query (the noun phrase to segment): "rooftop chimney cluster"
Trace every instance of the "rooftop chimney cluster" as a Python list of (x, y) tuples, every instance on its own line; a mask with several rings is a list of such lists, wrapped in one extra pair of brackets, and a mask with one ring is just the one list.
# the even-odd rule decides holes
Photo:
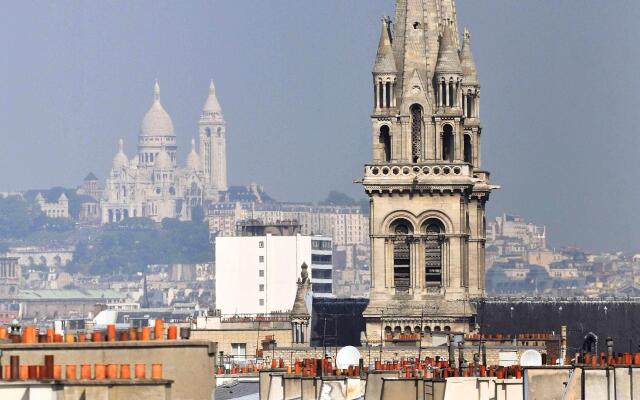
[[(165, 337), (164, 321), (159, 319), (155, 321), (152, 334), (152, 328), (148, 326), (140, 329), (133, 327), (123, 330), (118, 330), (115, 324), (107, 325), (106, 330), (94, 329), (90, 334), (83, 332), (79, 332), (75, 334), (68, 333), (64, 335), (55, 333), (54, 329), (50, 328), (42, 330), (32, 326), (27, 326), (23, 328), (21, 332), (17, 330), (8, 331), (6, 327), (0, 326), (0, 340), (8, 340), (14, 343), (32, 344), (35, 343), (59, 343), (98, 342), (132, 341), (139, 340), (143, 341), (156, 340), (178, 340), (178, 327), (174, 325), (168, 326)], [(181, 332), (181, 338), (185, 333)]]
[[(131, 364), (104, 364), (100, 363), (92, 364), (81, 364), (79, 370), (77, 364), (68, 364), (64, 366), (65, 375), (63, 379), (62, 372), (63, 366), (59, 364), (54, 364), (54, 355), (44, 355), (44, 364), (40, 365), (21, 365), (19, 356), (13, 355), (9, 357), (9, 363), (0, 369), (0, 379), (9, 380), (66, 380), (70, 381), (81, 380), (107, 380), (116, 379), (127, 380), (131, 379)], [(134, 379), (141, 380), (148, 379), (146, 369), (146, 364), (134, 364)], [(163, 365), (155, 363), (151, 365), (151, 374), (150, 379), (154, 380), (158, 380), (162, 379), (163, 371)], [(81, 373), (78, 377), (78, 369)]]

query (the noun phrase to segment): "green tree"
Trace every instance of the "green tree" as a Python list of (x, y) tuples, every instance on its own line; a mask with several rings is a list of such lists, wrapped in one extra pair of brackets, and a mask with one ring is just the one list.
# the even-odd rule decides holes
[(320, 205), (339, 206), (354, 206), (358, 204), (354, 199), (345, 194), (341, 192), (335, 191), (330, 191), (325, 199), (319, 203)]
[(34, 216), (33, 210), (29, 207), (28, 203), (18, 196), (11, 196), (4, 198), (0, 198), (0, 237), (11, 238), (22, 238), (31, 232), (34, 226)]
[(166, 219), (159, 225), (150, 220), (144, 219), (131, 219), (121, 223), (111, 224), (101, 230), (96, 237), (89, 241), (80, 242), (77, 247), (76, 255), (68, 269), (93, 274), (131, 274), (144, 271), (148, 264), (193, 263), (209, 262), (213, 259), (212, 248), (209, 242), (208, 226), (205, 222), (180, 221), (176, 219)]

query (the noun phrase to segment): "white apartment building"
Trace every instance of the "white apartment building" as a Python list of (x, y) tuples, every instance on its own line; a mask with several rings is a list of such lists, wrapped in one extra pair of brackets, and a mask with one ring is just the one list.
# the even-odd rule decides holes
[(333, 297), (332, 275), (333, 271), (332, 261), (333, 257), (331, 238), (323, 236), (309, 236), (298, 234), (282, 236), (269, 234), (254, 236), (217, 237), (215, 247), (215, 286), (216, 308), (224, 315), (247, 314), (260, 314), (290, 310), (294, 301), (297, 287), (296, 283), (301, 274), (301, 264), (306, 263), (309, 267), (314, 297)]
[(519, 240), (529, 249), (546, 249), (546, 227), (527, 222), (522, 217), (506, 214), (501, 215), (503, 216), (496, 217), (495, 221), (490, 224), (487, 231), (489, 238), (494, 241), (500, 238), (514, 238)]

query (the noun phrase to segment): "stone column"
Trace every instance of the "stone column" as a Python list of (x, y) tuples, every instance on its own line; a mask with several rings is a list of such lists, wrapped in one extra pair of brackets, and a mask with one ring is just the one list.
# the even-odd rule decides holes
[(466, 100), (467, 97), (463, 92), (462, 97), (462, 108), (463, 114), (466, 118), (466, 111), (467, 107)]
[(435, 130), (435, 141), (434, 145), (435, 149), (435, 154), (434, 159), (438, 162), (442, 160), (441, 154), (442, 140), (441, 124), (436, 123), (434, 128)]
[(389, 290), (394, 287), (393, 276), (393, 239), (383, 239), (385, 243), (384, 247), (385, 251), (385, 255), (384, 260), (385, 260), (383, 268), (385, 276), (385, 289)]
[(450, 277), (449, 280), (449, 288), (454, 291), (460, 291), (462, 284), (462, 263), (461, 238), (459, 235), (449, 236), (449, 258), (448, 260)]
[(461, 151), (462, 143), (461, 137), (462, 133), (461, 134), (460, 129), (462, 127), (457, 124), (456, 123), (456, 127), (453, 133), (454, 135), (454, 152), (453, 157), (454, 161), (462, 160), (461, 159), (460, 155)]
[(396, 106), (395, 101), (395, 83), (393, 80), (390, 85), (390, 91), (391, 107), (395, 107)]
[[(374, 83), (374, 109), (377, 110), (378, 108), (378, 86), (375, 80)], [(200, 148), (202, 149), (203, 147), (201, 146)]]
[(474, 165), (478, 168), (482, 167), (481, 166), (481, 135), (478, 129), (475, 130), (476, 141), (475, 146), (477, 153), (477, 163)]
[(382, 105), (381, 108), (386, 108), (388, 107), (387, 98), (387, 90), (386, 88), (387, 86), (385, 82), (382, 82), (382, 102), (381, 100)]

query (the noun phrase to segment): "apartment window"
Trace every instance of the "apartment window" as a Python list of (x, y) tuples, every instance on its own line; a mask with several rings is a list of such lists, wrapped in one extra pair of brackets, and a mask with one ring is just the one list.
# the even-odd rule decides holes
[(330, 265), (332, 262), (332, 257), (333, 256), (329, 255), (312, 254), (312, 264), (321, 264)]
[(264, 277), (265, 275), (265, 271), (263, 270), (259, 270), (259, 277)]
[(317, 279), (332, 279), (332, 270), (330, 269), (312, 269), (312, 278)]
[(264, 241), (260, 241), (259, 244), (259, 248), (264, 248)]
[(260, 292), (264, 292), (265, 286), (264, 284), (260, 284), (259, 286), (259, 290)]
[(332, 284), (330, 283), (312, 283), (312, 289), (314, 293), (320, 293), (331, 294), (332, 292)]
[(246, 343), (232, 343), (232, 355), (235, 357), (246, 357)]
[(312, 249), (315, 250), (331, 250), (331, 241), (325, 240), (312, 240)]
[(259, 261), (260, 263), (264, 263), (264, 256), (259, 256)]
[(259, 299), (259, 304), (260, 306), (264, 306), (264, 299)]

